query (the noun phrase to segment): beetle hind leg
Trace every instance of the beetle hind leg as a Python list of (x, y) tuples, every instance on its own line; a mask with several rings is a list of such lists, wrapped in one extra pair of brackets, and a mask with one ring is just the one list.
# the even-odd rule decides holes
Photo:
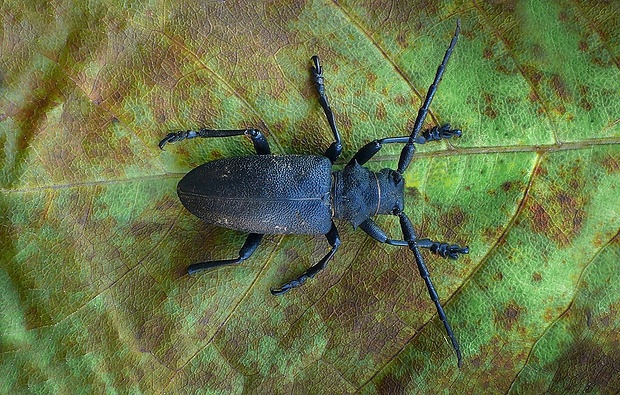
[(327, 240), (332, 248), (318, 263), (312, 266), (296, 279), (285, 284), (278, 288), (272, 288), (270, 292), (274, 295), (280, 295), (285, 293), (294, 288), (296, 288), (304, 284), (309, 279), (314, 277), (317, 273), (325, 268), (327, 263), (333, 256), (341, 243), (335, 224), (333, 222), (330, 230), (326, 235)]
[(239, 251), (239, 257), (236, 259), (213, 261), (202, 262), (190, 265), (187, 270), (188, 274), (192, 275), (198, 272), (222, 266), (238, 264), (247, 259), (252, 255), (259, 245), (264, 235), (252, 233), (247, 236), (245, 243)]
[(158, 144), (160, 149), (163, 149), (166, 144), (199, 137), (204, 138), (227, 137), (242, 135), (248, 136), (252, 141), (257, 154), (262, 155), (270, 154), (270, 150), (269, 145), (265, 137), (260, 130), (251, 128), (235, 130), (217, 130), (205, 129), (182, 131), (170, 133)]

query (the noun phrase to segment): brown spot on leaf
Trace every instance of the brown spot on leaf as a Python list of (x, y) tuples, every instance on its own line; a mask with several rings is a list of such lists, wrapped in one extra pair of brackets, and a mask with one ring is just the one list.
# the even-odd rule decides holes
[(492, 243), (502, 234), (503, 230), (501, 227), (486, 227), (482, 232), (482, 236), (485, 242), (490, 243)]
[(467, 219), (465, 212), (459, 207), (453, 207), (447, 214), (443, 216), (442, 224), (446, 229), (446, 235), (445, 233), (446, 240), (452, 240), (454, 239), (458, 229), (462, 228), (463, 224)]
[(399, 29), (399, 33), (396, 40), (400, 47), (404, 49), (409, 47), (409, 45), (410, 45), (408, 41), (407, 36), (403, 30)]
[(532, 227), (535, 232), (544, 233), (548, 233), (550, 226), (551, 218), (542, 205), (536, 202), (529, 207), (529, 209), (533, 217), (533, 222)]
[(394, 99), (395, 103), (401, 107), (406, 105), (407, 103), (406, 99), (401, 95), (397, 95)]
[(387, 375), (378, 385), (378, 390), (379, 394), (394, 395), (405, 394), (405, 389), (406, 387), (402, 380), (400, 380), (391, 375)]
[(552, 87), (558, 96), (564, 101), (570, 101), (570, 94), (563, 79), (557, 74), (551, 76), (550, 82)]
[(586, 111), (591, 111), (593, 107), (593, 104), (586, 98), (588, 97), (582, 97), (582, 98), (579, 102), (579, 106), (583, 108)]
[(136, 237), (147, 237), (153, 234), (157, 234), (161, 228), (161, 224), (153, 222), (143, 221), (137, 221), (132, 223), (129, 230), (130, 234)]
[(542, 280), (542, 276), (539, 272), (535, 272), (532, 276), (532, 280), (535, 282), (540, 282)]
[(376, 118), (379, 120), (385, 120), (387, 116), (387, 112), (383, 103), (381, 102), (380, 101), (377, 105), (376, 110)]
[(334, 90), (338, 96), (339, 97), (345, 97), (347, 93), (347, 88), (343, 85), (341, 84), (334, 87)]
[(598, 344), (590, 340), (575, 342), (558, 363), (558, 366), (549, 388), (553, 388), (555, 393), (615, 393), (620, 386), (620, 353), (617, 348), (609, 350), (604, 349)]
[[(532, 215), (532, 231), (544, 234), (559, 245), (564, 247), (570, 245), (572, 240), (581, 230), (584, 217), (584, 213), (581, 208), (583, 204), (578, 202), (569, 194), (565, 192), (559, 192), (550, 200), (545, 202), (545, 206), (537, 202), (532, 204), (529, 208)], [(549, 212), (550, 208), (554, 215), (553, 219)]]
[(560, 205), (562, 218), (564, 217), (565, 230), (570, 232), (570, 236), (574, 237), (581, 230), (584, 217), (584, 212), (582, 208), (582, 203), (578, 202), (572, 195), (564, 191), (560, 191), (556, 196), (556, 200)]
[(366, 79), (367, 79), (370, 86), (373, 87), (375, 82), (378, 78), (376, 74), (375, 73), (367, 72), (366, 75)]
[(536, 174), (543, 173), (540, 177), (541, 186), (535, 186), (533, 196), (538, 196), (528, 204), (529, 218), (533, 232), (541, 233), (561, 247), (569, 246), (573, 240), (582, 230), (585, 213), (583, 207), (586, 207), (590, 196), (588, 191), (583, 189), (587, 178), (579, 158), (575, 159), (548, 174), (543, 165), (536, 170)]
[(493, 53), (492, 49), (487, 47), (488, 48), (484, 48), (483, 53), (483, 58), (486, 59), (491, 59), (493, 57)]
[(581, 181), (575, 178), (574, 178), (570, 180), (569, 179), (568, 183), (572, 191), (574, 191), (580, 188), (581, 182)]
[(493, 102), (493, 98), (491, 94), (487, 92), (484, 92), (483, 95), (484, 100), (487, 105), (482, 113), (492, 119), (496, 118), (498, 114), (496, 110), (492, 107)]
[(534, 85), (538, 85), (543, 77), (543, 73), (539, 70), (527, 65), (523, 65), (522, 69), (524, 73), (530, 80)]
[(545, 177), (548, 173), (548, 172), (546, 168), (542, 166), (538, 166), (535, 171), (535, 176), (538, 177)]
[(179, 204), (179, 202), (176, 196), (168, 195), (167, 195), (156, 201), (153, 205), (154, 209), (154, 211), (166, 211), (170, 209), (171, 209)]
[(539, 101), (539, 97), (537, 93), (533, 90), (530, 90), (530, 93), (528, 95), (528, 100), (529, 98), (530, 102), (534, 102), (532, 103)]
[(601, 164), (608, 174), (615, 173), (619, 171), (620, 171), (620, 160), (618, 160), (618, 158), (611, 155), (607, 155), (601, 162)]
[(510, 181), (507, 181), (503, 183), (501, 187), (504, 192), (508, 192), (513, 187), (514, 183), (515, 182)]
[(585, 312), (586, 316), (586, 324), (589, 328), (592, 324), (592, 310), (588, 308)]
[(500, 325), (507, 330), (510, 331), (514, 325), (514, 324), (518, 322), (522, 307), (520, 306), (513, 300), (504, 309), (501, 317), (498, 317), (499, 325)]

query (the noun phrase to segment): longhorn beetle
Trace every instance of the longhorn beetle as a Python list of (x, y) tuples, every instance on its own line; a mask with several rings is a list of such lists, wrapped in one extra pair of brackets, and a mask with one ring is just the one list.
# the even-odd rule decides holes
[[(449, 324), (420, 252), (421, 247), (444, 258), (457, 259), (459, 255), (469, 253), (468, 247), (418, 238), (410, 221), (404, 212), (404, 173), (408, 167), (415, 151), (415, 145), (462, 135), (461, 131), (451, 129), (449, 124), (420, 132), (433, 98), (459, 35), (461, 24), (457, 21), (456, 30), (417, 116), (411, 134), (404, 137), (388, 137), (372, 141), (361, 148), (342, 170), (332, 172), (332, 166), (342, 152), (341, 139), (325, 92), (323, 71), (318, 56), (313, 56), (311, 70), (318, 96), (335, 140), (322, 156), (310, 155), (272, 155), (266, 137), (258, 129), (224, 130), (201, 129), (170, 133), (158, 144), (161, 149), (168, 143), (199, 137), (206, 138), (224, 137), (244, 135), (250, 138), (258, 155), (212, 161), (193, 169), (178, 184), (177, 192), (184, 207), (193, 214), (208, 223), (249, 233), (236, 259), (202, 262), (188, 266), (189, 274), (225, 265), (236, 265), (249, 258), (258, 247), (264, 234), (323, 234), (332, 248), (318, 263), (312, 266), (297, 278), (277, 288), (271, 289), (272, 294), (279, 295), (300, 286), (321, 271), (335, 254), (341, 242), (333, 218), (342, 219), (361, 229), (377, 241), (395, 246), (407, 247), (412, 251), (419, 271), (457, 355), (458, 367), (462, 366), (462, 358), (458, 343)], [(385, 169), (375, 172), (362, 167), (385, 145), (385, 144), (404, 144), (396, 170)], [(392, 239), (370, 218), (380, 214), (390, 214), (398, 217), (403, 234), (403, 240)]]

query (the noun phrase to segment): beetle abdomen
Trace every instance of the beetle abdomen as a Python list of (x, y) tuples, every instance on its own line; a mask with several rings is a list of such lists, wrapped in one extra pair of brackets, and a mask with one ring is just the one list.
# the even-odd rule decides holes
[(183, 205), (192, 213), (206, 222), (219, 226), (247, 232), (265, 234), (325, 234), (331, 229), (331, 162), (327, 158), (319, 156), (285, 155), (258, 155), (245, 157), (222, 159), (206, 163), (190, 171), (178, 184), (178, 195)]

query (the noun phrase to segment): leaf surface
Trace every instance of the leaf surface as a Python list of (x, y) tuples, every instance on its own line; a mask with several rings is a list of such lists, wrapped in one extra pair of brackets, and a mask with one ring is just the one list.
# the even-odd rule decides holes
[[(618, 3), (564, 2), (285, 2), (243, 3), (190, 1), (133, 4), (96, 1), (2, 2), (0, 65), (1, 216), (0, 392), (66, 392), (347, 393), (512, 392), (617, 393), (619, 385), (620, 235), (620, 8)], [(462, 138), (420, 146), (406, 176), (406, 209), (420, 236), (470, 246), (470, 254), (454, 262), (422, 252), (464, 355), (464, 367), (458, 370), (454, 353), (409, 250), (380, 244), (344, 223), (338, 223), (342, 245), (327, 268), (301, 288), (276, 298), (268, 290), (296, 277), (327, 253), (326, 239), (312, 236), (266, 236), (256, 253), (240, 266), (222, 268), (190, 278), (183, 273), (189, 263), (235, 257), (246, 235), (204, 224), (184, 210), (176, 195), (176, 183), (191, 168), (217, 158), (253, 154), (250, 141), (239, 138), (182, 141), (159, 150), (157, 143), (170, 131), (200, 128), (227, 129), (257, 127), (264, 131), (275, 154), (322, 154), (332, 139), (308, 71), (312, 54), (321, 55), (328, 93), (345, 145), (339, 168), (365, 143), (377, 138), (408, 134), (459, 18), (463, 31), (427, 117), (427, 127), (448, 122), (463, 130)], [(385, 147), (369, 164), (372, 169), (396, 166), (400, 147)], [(376, 219), (395, 239), (401, 236), (398, 223), (392, 216)]]

